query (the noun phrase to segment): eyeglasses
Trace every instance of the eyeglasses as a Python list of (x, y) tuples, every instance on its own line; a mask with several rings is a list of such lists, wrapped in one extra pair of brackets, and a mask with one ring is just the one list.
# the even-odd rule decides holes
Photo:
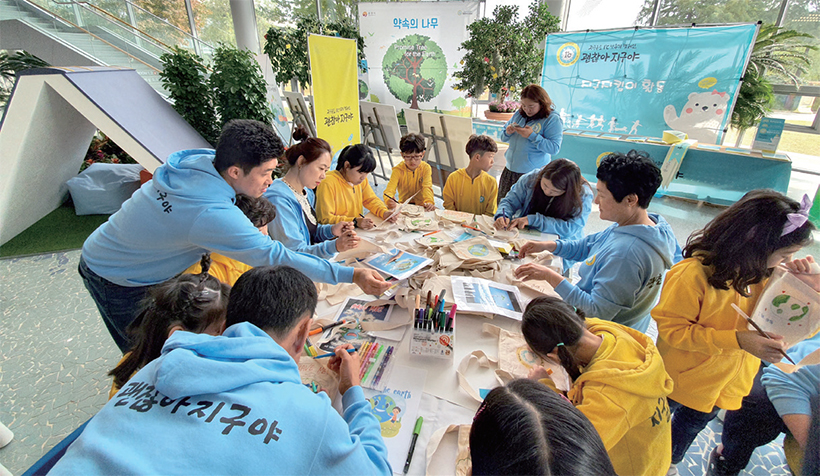
[(403, 159), (412, 160), (416, 160), (416, 159), (420, 160), (424, 158), (425, 154), (422, 152), (423, 153), (413, 154), (401, 154), (401, 155)]

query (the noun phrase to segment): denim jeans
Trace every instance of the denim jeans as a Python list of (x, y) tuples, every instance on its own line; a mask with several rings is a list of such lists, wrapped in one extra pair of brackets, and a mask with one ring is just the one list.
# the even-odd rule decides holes
[(721, 466), (725, 474), (737, 474), (746, 467), (755, 449), (772, 441), (787, 429), (781, 418), (769, 399), (765, 389), (760, 381), (763, 364), (756, 375), (750, 394), (743, 398), (741, 409), (727, 412), (723, 425), (722, 438), (723, 449)]
[(672, 465), (677, 464), (681, 462), (692, 443), (697, 436), (716, 415), (719, 410), (716, 406), (708, 413), (701, 412), (687, 407), (675, 401), (668, 399), (670, 410), (673, 414), (671, 423), (672, 427)]
[(151, 286), (135, 287), (124, 287), (111, 282), (90, 270), (81, 255), (78, 267), (78, 271), (86, 288), (95, 302), (107, 328), (119, 349), (124, 353), (132, 349), (126, 330), (128, 326), (137, 316), (141, 310), (142, 302)]

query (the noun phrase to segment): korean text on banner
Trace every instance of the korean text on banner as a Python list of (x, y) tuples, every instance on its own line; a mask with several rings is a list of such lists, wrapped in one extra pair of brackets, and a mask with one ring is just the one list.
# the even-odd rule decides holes
[(310, 34), (308, 38), (311, 74), (317, 135), (329, 143), (333, 151), (334, 161), (342, 149), (348, 145), (360, 143), (360, 124), (358, 94), (357, 47), (356, 40)]
[(561, 33), (548, 35), (546, 43), (542, 85), (549, 93), (567, 129), (580, 129), (622, 134), (660, 137), (666, 128), (686, 132), (690, 138), (706, 144), (719, 143), (730, 118), (739, 87), (757, 32), (757, 24), (743, 24), (708, 27), (658, 28)]

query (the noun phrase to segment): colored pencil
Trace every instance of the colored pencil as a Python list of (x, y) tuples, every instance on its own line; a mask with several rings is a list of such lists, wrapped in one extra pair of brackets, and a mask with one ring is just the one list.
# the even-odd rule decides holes
[(424, 237), (437, 233), (442, 230), (437, 230), (423, 234), (423, 238)]
[[(314, 359), (326, 358), (331, 357), (337, 355), (333, 352), (329, 352), (331, 353), (328, 353), (316, 356)], [(350, 354), (351, 354), (358, 351), (355, 347), (353, 348), (346, 349), (346, 351)]]

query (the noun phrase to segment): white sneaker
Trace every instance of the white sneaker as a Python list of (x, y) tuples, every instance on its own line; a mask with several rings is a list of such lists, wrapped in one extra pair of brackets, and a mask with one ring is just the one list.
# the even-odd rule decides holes
[(676, 465), (672, 464), (673, 465), (670, 465), (668, 472), (667, 471), (666, 476), (677, 476), (679, 473), (677, 468)]

